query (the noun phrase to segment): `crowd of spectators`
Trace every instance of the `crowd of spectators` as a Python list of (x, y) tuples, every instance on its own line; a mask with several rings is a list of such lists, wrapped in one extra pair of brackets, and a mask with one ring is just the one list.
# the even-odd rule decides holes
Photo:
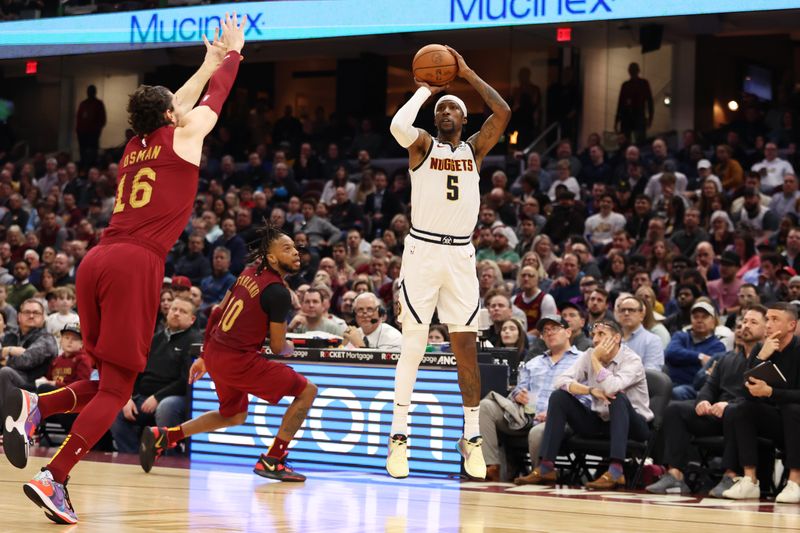
[[(566, 138), (550, 154), (527, 153), (520, 171), (486, 166), (481, 181), (481, 207), (474, 234), (480, 295), (492, 325), (482, 334), (492, 345), (517, 349), (524, 367), (544, 353), (559, 360), (592, 348), (596, 325), (617, 324), (625, 350), (639, 357), (643, 370), (665, 371), (671, 377), (675, 401), (696, 401), (706, 382), (703, 378), (726, 354), (746, 347), (736, 335), (737, 325), (753, 305), (800, 301), (800, 192), (794, 170), (799, 161), (790, 113), (772, 130), (759, 110), (747, 107), (717, 143), (706, 141), (696, 131), (687, 130), (676, 147), (660, 137), (638, 147), (621, 140), (615, 151), (605, 151), (597, 134), (590, 135), (581, 152)], [(186, 331), (198, 332), (243, 268), (257, 226), (267, 220), (293, 237), (301, 253), (301, 271), (287, 280), (295, 302), (288, 329), (295, 333), (318, 331), (340, 336), (352, 346), (400, 349), (400, 336), (394, 313), (404, 243), (410, 229), (411, 191), (404, 157), (398, 158), (392, 170), (375, 164), (375, 157), (399, 153), (368, 120), (342, 124), (318, 114), (315, 119), (297, 119), (289, 107), (278, 120), (269, 120), (254, 107), (239, 128), (241, 115), (233, 103), (204, 147), (195, 207), (184, 232), (167, 257), (159, 323), (155, 325), (153, 349), (163, 351)], [(73, 286), (84, 256), (100, 240), (114, 209), (119, 153), (111, 150), (96, 161), (73, 162), (64, 154), (0, 161), (0, 316), (4, 330), (1, 376), (29, 389), (54, 381), (50, 367), (59, 355), (56, 336), (77, 320)], [(159, 418), (158, 403), (167, 402), (162, 420), (174, 422), (187, 362), (152, 360), (115, 427), (119, 449), (131, 448), (137, 426)], [(548, 339), (539, 322), (545, 317), (566, 327), (566, 339)], [(534, 414), (541, 417), (543, 404), (532, 387), (517, 403), (533, 402)], [(447, 331), (433, 326), (431, 343), (447, 343)], [(539, 432), (530, 453), (536, 464), (543, 434)], [(543, 384), (528, 371), (526, 385)], [(497, 420), (497, 413), (487, 406), (487, 420)]]

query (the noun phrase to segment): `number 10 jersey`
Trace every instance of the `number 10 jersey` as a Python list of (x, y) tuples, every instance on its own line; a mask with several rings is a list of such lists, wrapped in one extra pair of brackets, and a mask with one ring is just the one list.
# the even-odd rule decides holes
[(411, 217), (412, 226), (424, 232), (461, 237), (471, 236), (477, 222), (480, 207), (479, 174), (472, 146), (462, 141), (455, 147), (432, 138), (431, 147), (422, 162), (415, 169), (410, 169), (412, 210)]

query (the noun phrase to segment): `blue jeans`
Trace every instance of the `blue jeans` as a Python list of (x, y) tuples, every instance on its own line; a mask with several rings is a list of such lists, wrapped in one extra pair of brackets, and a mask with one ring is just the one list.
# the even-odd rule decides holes
[(672, 400), (676, 401), (691, 400), (697, 398), (697, 390), (690, 384), (683, 384), (681, 385), (674, 385), (672, 392)]
[(141, 412), (141, 406), (147, 398), (140, 395), (134, 395), (132, 399), (138, 411), (134, 422), (125, 419), (121, 410), (118, 414), (111, 428), (112, 435), (118, 451), (122, 453), (137, 453), (141, 432), (145, 426), (173, 427), (178, 425), (187, 419), (187, 400), (185, 396), (169, 396), (160, 401), (154, 413), (145, 413)]

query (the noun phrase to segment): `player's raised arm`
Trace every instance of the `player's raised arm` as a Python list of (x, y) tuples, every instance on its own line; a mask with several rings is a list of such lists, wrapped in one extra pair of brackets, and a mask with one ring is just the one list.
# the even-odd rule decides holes
[(468, 140), (475, 150), (476, 162), (480, 165), (483, 159), (495, 145), (505, 130), (511, 118), (511, 109), (503, 98), (489, 85), (476, 74), (472, 69), (468, 67), (463, 57), (454, 49), (448, 46), (447, 48), (456, 58), (458, 62), (458, 76), (466, 80), (478, 92), (492, 112), (482, 126), (480, 131), (471, 136)]
[(210, 42), (205, 35), (202, 36), (206, 49), (206, 54), (203, 62), (197, 71), (175, 94), (175, 104), (179, 116), (184, 117), (193, 109), (199, 98), (202, 90), (206, 85), (213, 74), (221, 64), (227, 52), (227, 48), (220, 39), (220, 28), (216, 28), (214, 34), (213, 41)]
[[(176, 150), (187, 161), (199, 163), (202, 140), (215, 126), (222, 107), (232, 87), (236, 77), (241, 59), (241, 50), (244, 44), (244, 20), (239, 21), (235, 12), (232, 17), (227, 14), (222, 24), (222, 32), (221, 46), (227, 50), (219, 65), (210, 77), (208, 84), (208, 88), (199, 105), (180, 118), (179, 125), (175, 132)], [(217, 50), (213, 49), (212, 56)]]
[(415, 80), (419, 88), (408, 102), (401, 107), (393, 118), (390, 127), (391, 133), (401, 146), (409, 150), (409, 165), (412, 169), (419, 164), (426, 153), (431, 142), (431, 137), (429, 133), (422, 129), (414, 127), (413, 123), (421, 107), (430, 96), (443, 91), (446, 87), (431, 86), (419, 80)]

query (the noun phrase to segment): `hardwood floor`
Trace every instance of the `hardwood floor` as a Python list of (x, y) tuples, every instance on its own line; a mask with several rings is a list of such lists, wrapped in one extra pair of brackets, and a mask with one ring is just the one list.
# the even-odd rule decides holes
[[(413, 477), (398, 481), (383, 475), (305, 471), (310, 479), (304, 484), (277, 483), (262, 479), (243, 468), (195, 463), (189, 468), (156, 467), (147, 475), (135, 464), (84, 461), (74, 470), (69, 489), (80, 523), (60, 531), (101, 532), (196, 531), (361, 532), (458, 532), (471, 533), (525, 531), (602, 532), (608, 531), (653, 532), (682, 531), (722, 532), (793, 531), (800, 529), (800, 505), (777, 505), (771, 502), (746, 503), (683, 497), (610, 492), (590, 493), (582, 489), (513, 486), (509, 484), (471, 483), (442, 478)], [(0, 532), (59, 531), (24, 495), (20, 488), (47, 460), (33, 456), (26, 471), (16, 470), (0, 457)]]

